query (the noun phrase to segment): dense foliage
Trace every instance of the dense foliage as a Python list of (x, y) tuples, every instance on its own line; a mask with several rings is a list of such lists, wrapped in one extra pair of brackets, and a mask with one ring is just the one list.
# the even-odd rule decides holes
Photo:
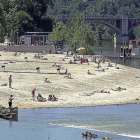
[[(43, 18), (44, 15), (47, 11), (48, 6), (53, 6), (53, 1), (51, 0), (0, 0), (0, 32), (0, 41), (2, 37), (3, 36), (7, 34), (5, 33), (9, 33), (9, 35), (12, 31), (12, 36), (10, 36), (13, 40), (13, 36), (14, 38), (16, 31), (20, 35), (27, 31), (50, 31), (52, 30), (52, 26), (53, 20), (50, 19), (50, 17), (47, 17)], [(47, 24), (48, 22), (48, 28), (46, 28), (45, 29), (44, 24)]]
[[(17, 31), (19, 36), (28, 31), (48, 31), (48, 32), (52, 31), (53, 25), (55, 25), (56, 21), (54, 20), (56, 16), (68, 15), (71, 16), (76, 17), (76, 13), (81, 13), (82, 15), (93, 16), (114, 16), (112, 17), (121, 16), (139, 16), (140, 10), (140, 1), (138, 0), (0, 0), (0, 42), (3, 42), (4, 38), (4, 36), (8, 33), (11, 40), (12, 42), (16, 36)], [(82, 23), (76, 27), (74, 25), (78, 23), (74, 23), (75, 17), (71, 23), (70, 21), (67, 27), (68, 32), (69, 40), (66, 38), (65, 40), (72, 46), (79, 46), (81, 45), (85, 47), (86, 46), (82, 45), (89, 42), (90, 39), (83, 36), (89, 36), (89, 31), (92, 36), (95, 36), (95, 32), (96, 32), (96, 37), (101, 40), (109, 40), (113, 39), (114, 33), (112, 30), (105, 26), (104, 25), (95, 23), (91, 25)], [(131, 31), (131, 36), (138, 37), (136, 38), (140, 37), (140, 27), (137, 27), (132, 33)], [(86, 34), (85, 29), (89, 29), (87, 34)], [(94, 33), (90, 31), (92, 30), (95, 31)], [(85, 31), (85, 34), (81, 33)], [(91, 46), (91, 43), (90, 45), (87, 46)]]
[[(93, 16), (114, 16), (112, 17), (121, 16), (139, 16), (140, 10), (140, 1), (138, 0), (83, 0), (85, 1), (79, 0), (53, 0), (56, 2), (53, 9), (49, 8), (48, 10), (48, 14), (55, 15), (55, 16), (62, 15), (76, 16), (75, 14), (77, 11), (84, 14), (84, 15)], [(106, 40), (111, 39), (113, 38), (114, 32), (110, 29), (103, 25), (95, 23), (93, 26), (93, 28), (98, 34), (98, 39), (102, 39)], [(132, 37), (133, 35), (137, 37), (139, 36), (140, 28), (136, 28), (131, 34)]]

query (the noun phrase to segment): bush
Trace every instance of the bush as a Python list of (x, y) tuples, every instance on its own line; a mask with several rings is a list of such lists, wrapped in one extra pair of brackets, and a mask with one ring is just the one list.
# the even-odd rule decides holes
[(0, 104), (0, 114), (2, 110), (2, 106)]

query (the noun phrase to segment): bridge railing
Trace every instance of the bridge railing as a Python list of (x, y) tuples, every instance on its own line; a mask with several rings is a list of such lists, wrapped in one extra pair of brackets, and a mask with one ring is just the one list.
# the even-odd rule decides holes
[[(140, 16), (134, 16), (136, 17), (132, 16), (128, 17), (118, 16), (112, 16), (110, 15), (106, 16), (108, 15), (102, 16), (97, 16), (93, 15), (95, 16), (91, 15), (85, 15), (84, 18), (86, 19), (90, 18), (93, 19), (91, 18), (95, 19), (93, 18), (98, 19), (121, 19), (126, 18), (131, 19), (129, 18), (134, 19), (140, 19)], [(71, 19), (77, 17), (75, 16), (64, 15), (62, 16), (55, 16), (55, 18), (60, 19)]]
[[(109, 19), (116, 18), (122, 18), (122, 16), (109, 16), (111, 15), (105, 16), (95, 16), (89, 15), (85, 15), (84, 18), (111, 18)], [(71, 19), (77, 17), (75, 16), (71, 16), (67, 15), (63, 16), (65, 15), (61, 16), (57, 16), (57, 19)]]

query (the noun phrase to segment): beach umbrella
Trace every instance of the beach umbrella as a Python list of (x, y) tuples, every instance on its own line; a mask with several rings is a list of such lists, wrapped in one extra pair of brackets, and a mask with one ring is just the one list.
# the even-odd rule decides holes
[(76, 50), (84, 50), (86, 48), (83, 47), (81, 47)]

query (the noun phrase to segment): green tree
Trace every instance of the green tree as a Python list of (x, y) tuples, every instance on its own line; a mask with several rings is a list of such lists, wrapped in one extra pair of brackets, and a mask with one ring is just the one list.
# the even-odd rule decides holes
[(33, 20), (31, 16), (25, 12), (24, 11), (20, 11), (18, 12), (17, 12), (13, 18), (12, 23), (13, 27), (11, 28), (15, 31), (13, 32), (19, 32), (19, 35), (22, 35), (25, 31), (29, 31), (33, 30), (32, 20)]
[(83, 24), (81, 27), (81, 44), (80, 42), (81, 46), (85, 47), (85, 51), (84, 49), (85, 54), (91, 55), (94, 54), (94, 47), (97, 41), (97, 39), (96, 32), (92, 30), (92, 26), (91, 25), (87, 23), (88, 24)]
[(70, 44), (74, 51), (76, 51), (77, 47), (85, 47), (85, 50), (86, 54), (92, 53), (93, 51), (92, 47), (93, 47), (96, 42), (96, 37), (97, 39), (96, 33), (92, 30), (92, 26), (90, 24), (86, 23), (85, 23), (83, 14), (81, 14), (77, 13), (77, 16), (70, 21), (69, 20), (68, 29), (68, 36), (66, 40), (68, 44)]
[(52, 39), (54, 43), (56, 51), (57, 53), (58, 44), (59, 42), (64, 40), (66, 37), (67, 36), (66, 32), (67, 34), (66, 30), (66, 26), (61, 22), (57, 22), (56, 25), (53, 26), (53, 30), (51, 36), (50, 34), (50, 39)]
[(136, 38), (140, 38), (140, 26), (134, 29), (134, 33), (136, 37)]
[(0, 24), (0, 43), (3, 43), (4, 41), (5, 31), (1, 23)]
[(14, 42), (15, 37), (15, 33), (12, 28), (10, 35), (10, 41)]
[(52, 16), (48, 16), (44, 18), (41, 20), (41, 31), (46, 32), (52, 32), (53, 26), (54, 25), (56, 21), (55, 20)]
[[(5, 20), (6, 18), (6, 23), (1, 25), (6, 25), (5, 31), (6, 33), (10, 33), (12, 29), (15, 32), (19, 32), (19, 36), (20, 35), (27, 31), (39, 31), (43, 28), (44, 24), (41, 24), (42, 22), (43, 17), (47, 11), (47, 9), (50, 4), (51, 8), (53, 5), (53, 0), (0, 0), (0, 16), (1, 14), (1, 6), (3, 6), (4, 14)], [(0, 17), (1, 18), (2, 16)]]

